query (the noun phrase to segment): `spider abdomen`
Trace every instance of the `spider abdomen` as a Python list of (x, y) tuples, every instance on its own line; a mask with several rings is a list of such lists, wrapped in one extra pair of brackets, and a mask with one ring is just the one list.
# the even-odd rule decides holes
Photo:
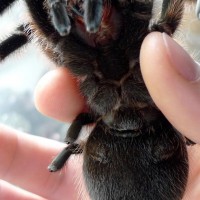
[[(97, 200), (133, 200), (131, 199), (140, 200), (173, 200), (171, 199), (181, 200), (182, 198), (187, 179), (186, 178), (188, 171), (187, 157), (185, 157), (186, 150), (184, 141), (182, 137), (177, 135), (169, 125), (164, 123), (160, 124), (158, 123), (155, 129), (146, 130), (146, 134), (134, 137), (133, 133), (126, 137), (120, 137), (116, 130), (108, 130), (105, 125), (99, 122), (89, 137), (84, 152), (84, 163), (83, 167), (84, 171), (84, 175), (88, 190), (91, 198)], [(173, 153), (165, 154), (167, 149), (172, 149)]]

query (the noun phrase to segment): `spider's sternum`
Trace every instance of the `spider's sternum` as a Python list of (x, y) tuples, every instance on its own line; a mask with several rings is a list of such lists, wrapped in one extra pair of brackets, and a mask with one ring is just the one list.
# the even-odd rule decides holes
[[(83, 83), (88, 79), (83, 80), (82, 84), (83, 88), (88, 88), (83, 93), (88, 101), (88, 104), (91, 110), (98, 115), (99, 115), (103, 122), (109, 127), (116, 130), (121, 131), (131, 130), (135, 131), (141, 128), (141, 122), (140, 110), (145, 113), (145, 109), (149, 107), (148, 102), (150, 98), (148, 94), (143, 81), (142, 80), (139, 67), (138, 59), (130, 61), (126, 71), (119, 75), (120, 78), (118, 80), (112, 79), (112, 76), (107, 76), (111, 74), (109, 74), (105, 77), (102, 72), (102, 68), (96, 64), (94, 72), (94, 82), (89, 81), (93, 86)], [(144, 89), (145, 98), (143, 99), (137, 96), (137, 90), (141, 88), (142, 86)], [(87, 94), (88, 90), (90, 90), (90, 94)], [(134, 121), (136, 117), (139, 121)], [(115, 68), (113, 68), (113, 73), (115, 72)], [(137, 116), (134, 117), (135, 113)]]

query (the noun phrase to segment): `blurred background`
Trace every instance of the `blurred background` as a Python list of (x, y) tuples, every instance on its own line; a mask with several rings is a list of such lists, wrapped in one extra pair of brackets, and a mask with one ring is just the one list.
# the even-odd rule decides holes
[[(55, 67), (53, 63), (47, 59), (47, 58), (35, 44), (31, 43), (16, 53), (15, 53), (10, 56), (0, 64), (0, 122), (31, 134), (38, 135), (57, 140), (63, 140), (68, 124), (61, 123), (55, 120), (42, 115), (35, 109), (33, 97), (35, 87), (39, 79), (48, 71)], [(193, 56), (195, 60), (199, 61), (200, 37), (200, 22), (196, 18), (193, 5), (189, 4), (185, 6), (185, 13), (183, 23), (176, 35), (177, 41), (181, 43), (188, 52)], [(10, 35), (16, 27), (27, 19), (27, 15), (26, 8), (20, 0), (7, 12), (0, 16), (0, 41), (2, 41)], [(161, 0), (157, 0), (159, 5)]]
[[(38, 135), (45, 137), (50, 138), (57, 140), (63, 140), (64, 136), (69, 125), (57, 121), (44, 116), (37, 111), (34, 105), (34, 89), (36, 85), (39, 80), (47, 71), (51, 70), (55, 67), (53, 63), (46, 57), (37, 45), (33, 42), (21, 49), (17, 52), (12, 54), (2, 62), (0, 64), (0, 123), (6, 124), (17, 129), (27, 132), (31, 134)], [(18, 25), (25, 21), (24, 19), (28, 19), (26, 9), (22, 1), (19, 1), (7, 12), (0, 16), (0, 41), (2, 41), (12, 34)]]

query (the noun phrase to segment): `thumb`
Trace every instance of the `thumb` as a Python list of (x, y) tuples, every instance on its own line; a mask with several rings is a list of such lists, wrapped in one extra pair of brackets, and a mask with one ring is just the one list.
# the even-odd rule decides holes
[(142, 46), (140, 56), (141, 68), (144, 80), (151, 95), (154, 101), (159, 108), (172, 124), (183, 134), (195, 142), (200, 144), (200, 68), (198, 64), (172, 39), (164, 33), (159, 33), (155, 32), (148, 35), (145, 39)]

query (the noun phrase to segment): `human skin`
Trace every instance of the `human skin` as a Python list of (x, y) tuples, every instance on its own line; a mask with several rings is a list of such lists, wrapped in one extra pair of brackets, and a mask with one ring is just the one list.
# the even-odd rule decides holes
[[(82, 156), (72, 156), (62, 171), (57, 173), (49, 173), (47, 167), (53, 157), (66, 145), (54, 141), (22, 133), (13, 129), (0, 125), (0, 179), (5, 180), (0, 182), (0, 199), (13, 200), (19, 199), (50, 200), (78, 200), (77, 187), (75, 184), (82, 185), (84, 191), (84, 185), (81, 175)], [(199, 67), (184, 50), (165, 34), (157, 33), (151, 33), (144, 41), (142, 46), (140, 59), (142, 72), (145, 82), (154, 101), (172, 124), (184, 135), (196, 142), (200, 144), (200, 135), (198, 131), (200, 128), (200, 111), (199, 107), (200, 97)], [(46, 115), (64, 122), (71, 122), (77, 114), (86, 109), (85, 103), (79, 92), (77, 81), (70, 74), (66, 68), (59, 68), (49, 72), (41, 79), (35, 91), (35, 104), (39, 111)], [(190, 169), (188, 184), (183, 200), (196, 200), (200, 199), (200, 148), (198, 144), (192, 147), (188, 147)], [(85, 191), (83, 192), (84, 200), (89, 199)], [(14, 187), (10, 184), (18, 185), (21, 189)], [(9, 182), (9, 184), (3, 181)]]

